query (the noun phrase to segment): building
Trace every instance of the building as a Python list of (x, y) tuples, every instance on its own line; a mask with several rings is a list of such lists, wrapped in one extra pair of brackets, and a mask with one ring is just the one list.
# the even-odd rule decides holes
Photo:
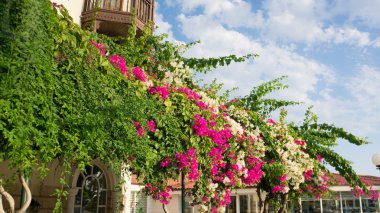
[[(336, 177), (339, 181), (339, 185), (331, 187), (330, 186), (331, 194), (318, 199), (310, 196), (301, 198), (302, 212), (305, 213), (325, 213), (329, 212), (334, 213), (380, 213), (380, 200), (372, 200), (366, 196), (360, 197), (355, 197), (351, 191), (351, 187), (340, 176), (335, 174)], [(236, 189), (232, 191), (231, 198), (232, 202), (229, 207), (229, 213), (259, 213), (258, 199), (255, 188), (247, 188), (245, 189)], [(131, 197), (130, 212), (133, 213), (141, 212), (146, 213), (163, 213), (162, 206), (158, 201), (142, 196), (139, 192), (140, 188), (135, 178), (132, 178), (132, 187), (131, 192), (133, 196)], [(170, 212), (181, 212), (181, 184), (177, 181), (173, 181), (169, 184), (173, 190), (172, 196), (173, 198), (167, 207)], [(373, 189), (380, 193), (380, 177), (370, 176), (360, 176), (364, 181), (373, 186)], [(193, 207), (190, 205), (191, 199), (186, 196), (186, 213), (194, 213), (199, 212), (197, 206)], [(186, 188), (191, 188), (193, 184), (190, 182), (185, 182)], [(299, 209), (294, 209), (294, 212), (298, 212)], [(275, 212), (273, 207), (270, 212)]]
[(148, 24), (154, 20), (154, 0), (51, 0), (58, 4), (62, 4), (66, 7), (73, 18), (74, 22), (82, 26), (82, 28), (91, 29), (100, 33), (112, 36), (126, 35), (131, 24), (135, 22), (137, 30), (137, 34), (140, 34)]

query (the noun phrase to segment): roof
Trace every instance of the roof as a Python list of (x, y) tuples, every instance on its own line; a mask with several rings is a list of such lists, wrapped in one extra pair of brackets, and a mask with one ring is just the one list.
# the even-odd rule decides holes
[[(180, 190), (181, 188), (181, 180), (179, 179), (177, 180), (169, 179), (168, 184), (168, 186), (172, 188), (174, 190)], [(190, 189), (194, 187), (195, 182), (190, 180), (186, 178), (185, 181), (185, 187), (188, 189)], [(131, 179), (131, 183), (135, 185), (139, 185), (139, 183), (136, 175), (134, 174), (133, 174)]]
[[(367, 185), (372, 186), (380, 186), (380, 177), (378, 176), (360, 175), (359, 176), (363, 182)], [(348, 182), (340, 175), (335, 173), (333, 173), (333, 176), (337, 179), (338, 183), (337, 186), (349, 186)]]

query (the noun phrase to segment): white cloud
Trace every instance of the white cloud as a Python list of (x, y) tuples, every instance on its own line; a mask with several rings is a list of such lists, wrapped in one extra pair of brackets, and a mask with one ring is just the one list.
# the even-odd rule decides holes
[(164, 34), (164, 33), (168, 35), (168, 39), (172, 41), (175, 41), (172, 30), (172, 26), (169, 22), (165, 21), (163, 16), (159, 11), (160, 7), (159, 3), (156, 3), (155, 6), (155, 17), (154, 22), (155, 20), (155, 26), (159, 27), (153, 32), (156, 34)]
[(334, 4), (334, 8), (332, 12), (336, 13), (338, 15), (345, 15), (349, 17), (349, 21), (353, 22), (354, 21), (358, 21), (367, 26), (375, 28), (380, 28), (380, 0), (363, 0), (359, 1), (355, 0), (335, 0)]
[(345, 86), (349, 90), (355, 104), (360, 112), (360, 115), (356, 115), (359, 122), (357, 123), (364, 123), (369, 124), (368, 127), (372, 129), (369, 130), (375, 131), (378, 130), (378, 126), (380, 125), (380, 116), (379, 112), (380, 106), (380, 69), (370, 66), (362, 65), (356, 74), (350, 78), (348, 82)]
[(380, 115), (378, 111), (380, 108), (380, 84), (380, 69), (366, 65), (363, 65), (358, 68), (353, 76), (340, 76), (338, 84), (343, 86), (341, 93), (346, 94), (344, 97), (340, 96), (332, 89), (324, 89), (319, 92), (319, 97), (310, 101), (309, 104), (314, 105), (316, 113), (320, 116), (323, 122), (334, 123), (339, 126), (343, 126), (350, 131), (363, 136), (376, 132), (380, 124)]
[(279, 77), (283, 75), (288, 75), (287, 83), (293, 86), (284, 93), (279, 93), (286, 99), (309, 101), (308, 97), (309, 93), (315, 93), (319, 82), (323, 79), (331, 82), (334, 78), (332, 72), (328, 67), (313, 60), (308, 59), (293, 52), (289, 49), (281, 48), (274, 44), (263, 44), (258, 41), (252, 40), (243, 34), (233, 30), (228, 30), (216, 21), (206, 16), (201, 15), (197, 16), (189, 16), (181, 15), (179, 19), (181, 24), (183, 33), (193, 40), (202, 40), (201, 44), (190, 50), (189, 55), (199, 57), (213, 57), (230, 54), (243, 55), (249, 53), (258, 53), (260, 56), (252, 62), (247, 62), (239, 64), (234, 64), (226, 68), (222, 68), (207, 76), (208, 79), (218, 78), (220, 82), (225, 83), (226, 88), (231, 89), (238, 86), (241, 90), (236, 95), (244, 95), (248, 94), (252, 87), (259, 83)]
[(249, 27), (261, 27), (264, 22), (263, 12), (257, 11), (256, 13), (252, 12), (252, 4), (246, 1), (242, 0), (190, 0), (166, 0), (166, 5), (175, 6), (174, 2), (180, 4), (182, 13), (187, 15), (193, 13), (197, 9), (202, 9), (202, 15), (211, 17), (221, 23), (226, 25), (230, 28)]
[[(348, 9), (353, 9), (356, 4), (353, 0), (343, 10), (338, 8), (344, 3), (339, 2), (333, 3), (323, 0), (271, 0), (263, 1), (263, 7), (259, 9), (253, 8), (255, 4), (242, 0), (166, 0), (167, 5), (172, 5), (179, 4), (181, 12), (187, 16), (198, 16), (207, 17), (205, 21), (215, 21), (226, 26), (230, 29), (236, 29), (241, 27), (253, 29), (259, 32), (260, 39), (267, 41), (274, 41), (286, 43), (296, 42), (311, 45), (324, 43), (345, 44), (362, 47), (367, 46), (380, 47), (379, 43), (376, 39), (372, 40), (369, 32), (363, 32), (351, 25), (334, 26), (327, 23), (342, 13), (348, 15), (353, 12)], [(369, 6), (361, 6), (363, 12), (358, 13), (355, 17), (362, 17), (361, 20), (380, 20), (380, 15), (369, 15), (369, 17), (364, 18), (364, 11), (368, 11)], [(374, 5), (375, 10), (371, 8), (371, 10), (380, 11), (380, 6)]]
[(334, 18), (328, 11), (335, 10), (335, 8), (331, 8), (334, 4), (329, 4), (325, 1), (307, 0), (294, 1), (290, 0), (269, 0), (264, 3), (265, 11), (268, 17), (265, 21), (262, 29), (264, 37), (271, 40), (275, 40), (285, 42), (302, 42), (311, 45), (317, 43), (331, 43), (340, 44), (344, 43), (356, 46), (372, 46), (377, 47), (378, 45), (372, 41), (370, 33), (361, 31), (355, 27), (347, 25), (345, 26), (334, 26), (326, 24), (326, 23)]

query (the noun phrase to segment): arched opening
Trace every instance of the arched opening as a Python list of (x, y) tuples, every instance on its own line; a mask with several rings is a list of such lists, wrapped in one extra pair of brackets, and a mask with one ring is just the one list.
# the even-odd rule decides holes
[(74, 205), (74, 213), (107, 213), (107, 186), (108, 186), (106, 177), (104, 171), (95, 165), (93, 166), (86, 166), (86, 171), (84, 172), (81, 171), (77, 179), (76, 183), (76, 187), (77, 191), (75, 196)]

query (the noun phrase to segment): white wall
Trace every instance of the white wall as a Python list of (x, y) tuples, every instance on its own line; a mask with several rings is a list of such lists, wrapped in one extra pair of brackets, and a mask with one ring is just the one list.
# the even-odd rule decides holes
[[(152, 213), (164, 213), (164, 211), (162, 207), (162, 203), (150, 197), (148, 197), (147, 204), (147, 212)], [(175, 213), (176, 212), (180, 212), (180, 195), (178, 195), (170, 194), (172, 195), (172, 199), (167, 207), (168, 211), (171, 212)]]
[(69, 12), (75, 23), (77, 23), (79, 26), (80, 24), (80, 18), (83, 8), (84, 4), (84, 0), (50, 0), (53, 2), (64, 5), (64, 6)]

